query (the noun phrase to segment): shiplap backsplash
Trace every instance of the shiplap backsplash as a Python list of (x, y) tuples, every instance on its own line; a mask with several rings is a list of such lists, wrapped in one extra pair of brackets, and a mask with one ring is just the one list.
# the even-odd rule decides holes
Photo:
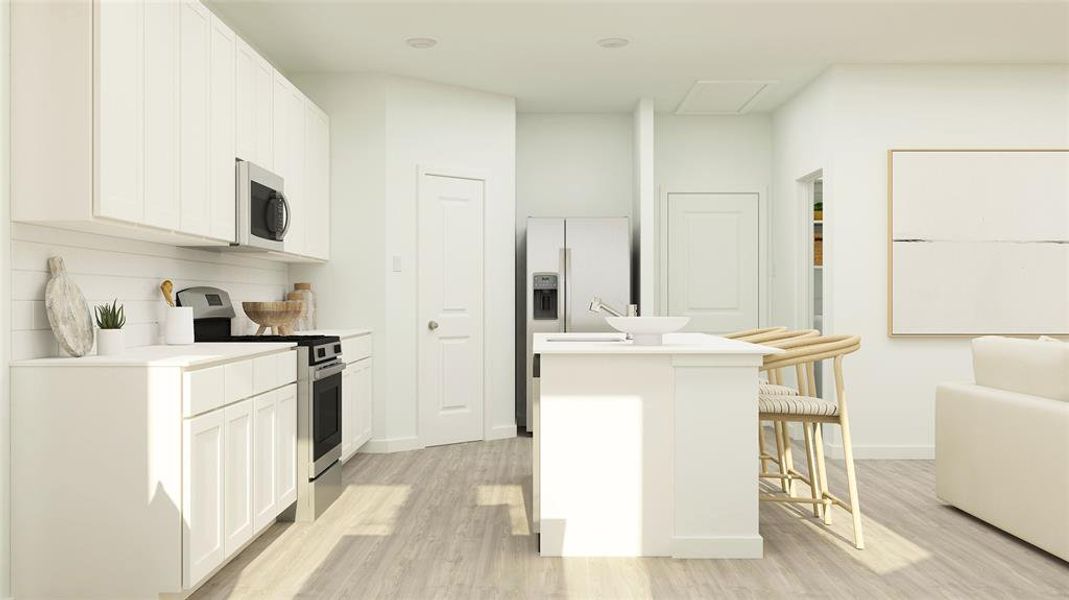
[(158, 287), (163, 279), (173, 279), (176, 291), (199, 284), (219, 287), (229, 292), (238, 316), (233, 322), (234, 333), (255, 333), (255, 327), (240, 310), (242, 300), (282, 300), (287, 290), (287, 265), (246, 255), (208, 250), (188, 249), (19, 223), (12, 223), (12, 272), (11, 289), (12, 311), (12, 360), (57, 356), (59, 351), (49, 326), (44, 306), (45, 287), (49, 278), (47, 258), (57, 255), (62, 256), (70, 275), (81, 289), (91, 307), (117, 298), (126, 308), (125, 342), (128, 347), (161, 344), (160, 323), (165, 305)]

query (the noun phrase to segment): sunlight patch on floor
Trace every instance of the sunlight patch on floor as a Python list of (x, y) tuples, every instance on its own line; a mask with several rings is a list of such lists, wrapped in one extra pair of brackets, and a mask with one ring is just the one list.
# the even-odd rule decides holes
[(506, 506), (508, 510), (512, 535), (525, 536), (530, 534), (528, 517), (524, 500), (523, 490), (520, 485), (479, 485), (476, 489), (478, 506)]
[(378, 536), (388, 536), (394, 532), (400, 510), (406, 503), (411, 492), (411, 485), (354, 485), (346, 488), (344, 495), (345, 510), (353, 519), (347, 533), (353, 535)]
[[(932, 558), (931, 553), (883, 525), (862, 515), (862, 526), (865, 548), (860, 550), (854, 547), (852, 520), (850, 514), (838, 508), (833, 509), (832, 516), (833, 521), (830, 527), (812, 516), (808, 506), (793, 507), (778, 506), (800, 521), (810, 530), (841, 549), (844, 554), (873, 572), (883, 576)], [(805, 512), (799, 514), (799, 509)]]

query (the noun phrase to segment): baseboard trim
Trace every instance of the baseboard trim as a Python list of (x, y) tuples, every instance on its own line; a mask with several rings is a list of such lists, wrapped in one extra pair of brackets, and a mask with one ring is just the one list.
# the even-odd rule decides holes
[(763, 558), (763, 538), (759, 535), (753, 536), (723, 537), (686, 537), (676, 536), (672, 538), (672, 557), (682, 559), (758, 559)]
[[(853, 445), (854, 460), (935, 460), (935, 446), (861, 445)], [(828, 458), (839, 460), (844, 459), (842, 446), (829, 444), (826, 447), (826, 454)]]
[(500, 425), (492, 426), (486, 433), (486, 441), (512, 438), (517, 436), (517, 427), (514, 423), (507, 425)]
[(425, 447), (415, 435), (410, 437), (377, 439), (371, 439), (360, 448), (359, 452), (363, 453), (378, 454), (399, 452), (422, 449)]

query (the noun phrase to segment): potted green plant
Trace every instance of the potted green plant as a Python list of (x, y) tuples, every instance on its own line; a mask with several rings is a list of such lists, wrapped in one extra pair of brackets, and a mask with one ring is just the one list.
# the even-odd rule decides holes
[(103, 304), (95, 307), (96, 323), (99, 328), (97, 335), (97, 354), (104, 356), (121, 354), (124, 350), (124, 342), (122, 334), (122, 328), (125, 324), (126, 320), (123, 306), (117, 304), (116, 298), (111, 305)]

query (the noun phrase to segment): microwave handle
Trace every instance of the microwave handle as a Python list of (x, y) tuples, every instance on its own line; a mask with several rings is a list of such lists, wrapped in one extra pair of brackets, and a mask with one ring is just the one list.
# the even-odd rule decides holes
[(285, 221), (279, 239), (284, 239), (291, 225), (291, 207), (286, 196), (280, 192), (277, 194), (283, 203), (285, 212)]

